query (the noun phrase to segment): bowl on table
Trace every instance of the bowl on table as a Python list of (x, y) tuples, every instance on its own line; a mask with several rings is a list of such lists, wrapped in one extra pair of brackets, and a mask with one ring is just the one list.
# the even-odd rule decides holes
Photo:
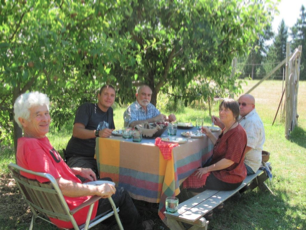
[(163, 134), (166, 129), (167, 131), (168, 126), (165, 124), (159, 123), (161, 124), (155, 123), (146, 123), (137, 125), (136, 126), (135, 128), (142, 131), (142, 134), (143, 138), (152, 139), (159, 137)]

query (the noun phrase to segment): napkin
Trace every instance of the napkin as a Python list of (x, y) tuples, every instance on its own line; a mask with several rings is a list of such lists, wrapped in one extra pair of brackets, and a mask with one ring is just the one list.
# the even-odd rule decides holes
[(173, 148), (179, 145), (178, 143), (171, 143), (162, 141), (160, 137), (156, 138), (155, 143), (156, 146), (159, 147), (160, 150), (165, 160), (170, 160), (172, 158), (171, 153)]
[(196, 174), (197, 171), (196, 171), (188, 177), (183, 183), (183, 188), (199, 188), (203, 187), (206, 183), (207, 178), (210, 174), (210, 172), (207, 173), (202, 175), (199, 179), (198, 175), (197, 177)]

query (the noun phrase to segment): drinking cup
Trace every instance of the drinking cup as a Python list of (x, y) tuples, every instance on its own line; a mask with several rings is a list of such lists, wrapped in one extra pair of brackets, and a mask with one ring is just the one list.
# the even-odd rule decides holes
[(200, 123), (200, 119), (198, 117), (196, 120), (196, 128), (199, 129), (200, 129), (201, 124)]
[(196, 127), (197, 129), (201, 129), (202, 126), (203, 128), (204, 123), (204, 119), (198, 118), (196, 121)]
[(170, 123), (168, 126), (168, 135), (171, 136), (176, 136), (177, 130), (177, 124), (175, 123)]
[(132, 133), (130, 129), (123, 129), (122, 133), (122, 137), (125, 139), (129, 139), (132, 138)]
[(141, 142), (142, 140), (142, 131), (140, 130), (134, 130), (133, 133), (132, 137), (133, 135), (133, 142)]
[(167, 197), (165, 203), (166, 211), (172, 213), (173, 213), (177, 212), (178, 208), (179, 200), (177, 197)]

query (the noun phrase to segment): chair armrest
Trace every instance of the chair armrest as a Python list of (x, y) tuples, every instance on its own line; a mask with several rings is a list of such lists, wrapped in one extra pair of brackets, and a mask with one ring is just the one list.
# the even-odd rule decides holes
[(71, 210), (70, 209), (70, 214), (74, 215), (76, 212), (85, 207), (89, 205), (93, 204), (100, 199), (102, 198), (99, 196), (92, 196), (91, 198), (83, 203), (77, 207)]

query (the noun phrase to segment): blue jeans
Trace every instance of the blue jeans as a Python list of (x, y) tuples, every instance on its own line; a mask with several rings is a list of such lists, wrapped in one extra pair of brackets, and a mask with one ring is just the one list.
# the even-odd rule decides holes
[(247, 175), (251, 175), (256, 173), (251, 169), (253, 168), (249, 167), (246, 163), (245, 166), (247, 170)]

